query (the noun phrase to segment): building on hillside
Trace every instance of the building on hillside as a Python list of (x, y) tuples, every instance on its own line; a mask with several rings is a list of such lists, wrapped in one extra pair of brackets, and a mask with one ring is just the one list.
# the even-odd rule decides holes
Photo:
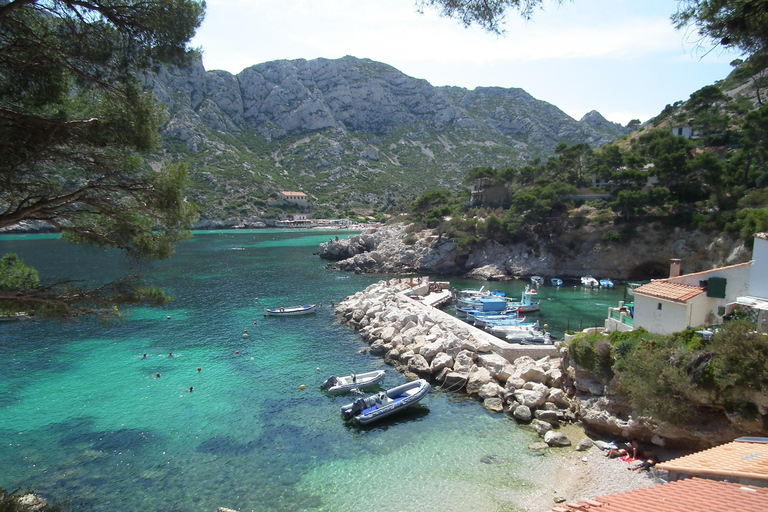
[(554, 506), (550, 512), (680, 512), (684, 511), (707, 512), (765, 512), (768, 489), (761, 487), (696, 478), (692, 478), (633, 490)]
[(301, 192), (287, 191), (280, 191), (278, 195), (279, 200), (305, 208), (309, 206), (309, 202), (308, 197), (305, 193)]
[(502, 205), (509, 201), (509, 189), (503, 184), (498, 184), (494, 185), (489, 177), (473, 179), (471, 189), (471, 205), (476, 207), (479, 206), (495, 206)]
[(689, 140), (693, 135), (693, 131), (691, 126), (683, 125), (671, 126), (671, 131), (674, 136), (681, 136)]
[(656, 469), (668, 471), (668, 480), (672, 482), (689, 477), (696, 477), (714, 480), (725, 480), (743, 485), (747, 485), (766, 488), (768, 484), (768, 438), (754, 437), (741, 437), (732, 442), (688, 455), (657, 464)]
[(684, 330), (689, 327), (703, 327), (720, 324), (727, 312), (727, 305), (736, 301), (738, 297), (746, 295), (748, 291), (752, 266), (751, 262), (690, 274), (680, 275), (681, 260), (672, 260), (670, 267), (670, 277), (654, 281), (634, 289), (634, 304), (633, 327), (645, 329), (653, 334), (670, 334)]

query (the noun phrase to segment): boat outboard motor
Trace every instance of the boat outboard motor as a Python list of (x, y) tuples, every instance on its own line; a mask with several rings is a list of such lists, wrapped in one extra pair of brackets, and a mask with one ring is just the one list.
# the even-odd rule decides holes
[(352, 407), (344, 412), (344, 419), (347, 420), (351, 419), (364, 410), (368, 407), (368, 403), (366, 398), (359, 398), (353, 402)]
[(335, 376), (331, 376), (321, 384), (320, 389), (322, 390), (326, 390), (333, 386), (337, 383), (337, 379)]

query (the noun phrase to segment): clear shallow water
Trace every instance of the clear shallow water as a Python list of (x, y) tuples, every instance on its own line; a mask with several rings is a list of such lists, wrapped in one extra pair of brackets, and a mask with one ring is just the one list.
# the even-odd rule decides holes
[[(31, 489), (56, 500), (71, 500), (95, 511), (211, 511), (220, 506), (259, 511), (423, 510), (458, 511), (478, 506), (487, 511), (526, 509), (526, 504), (514, 497), (521, 489), (546, 488), (545, 459), (530, 454), (525, 448), (535, 437), (502, 415), (489, 415), (475, 401), (437, 390), (403, 414), (364, 429), (343, 424), (338, 409), (351, 399), (324, 395), (317, 387), (327, 376), (387, 368), (386, 388), (405, 380), (377, 358), (357, 352), (366, 346), (358, 336), (336, 322), (329, 304), (372, 284), (379, 276), (346, 275), (323, 269), (325, 262), (312, 255), (320, 242), (337, 233), (281, 231), (206, 232), (179, 246), (176, 257), (144, 270), (176, 300), (164, 308), (127, 310), (125, 320), (108, 323), (90, 320), (0, 323), (0, 343), (4, 363), (0, 381), (0, 487)], [(0, 237), (0, 253), (16, 252), (45, 276), (66, 276), (73, 269), (85, 269), (83, 279), (106, 279), (125, 270), (119, 256), (71, 246), (47, 236)], [(290, 318), (263, 318), (263, 307), (316, 303), (325, 306), (315, 315)], [(587, 303), (606, 300), (606, 307), (616, 302), (605, 292), (574, 308), (580, 313)], [(498, 288), (522, 289), (521, 283), (498, 283)], [(547, 302), (543, 314), (557, 323)], [(478, 287), (480, 283), (465, 281), (458, 286)]]

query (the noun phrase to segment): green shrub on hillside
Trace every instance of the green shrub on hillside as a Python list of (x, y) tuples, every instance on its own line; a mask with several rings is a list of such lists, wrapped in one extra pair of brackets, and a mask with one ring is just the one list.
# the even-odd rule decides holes
[(607, 337), (600, 333), (586, 334), (582, 333), (576, 335), (570, 342), (568, 346), (568, 352), (570, 357), (576, 364), (598, 376), (604, 376), (610, 378), (613, 361), (610, 341)]

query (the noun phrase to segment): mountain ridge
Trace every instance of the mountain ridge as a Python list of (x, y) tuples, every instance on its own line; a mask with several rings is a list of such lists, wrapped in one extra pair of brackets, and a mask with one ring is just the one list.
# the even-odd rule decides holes
[[(535, 98), (521, 88), (479, 87), (472, 90), (453, 86), (434, 87), (425, 80), (411, 77), (387, 64), (348, 56), (337, 59), (302, 59), (273, 61), (248, 67), (236, 75), (222, 70), (206, 71), (200, 58), (183, 67), (162, 67), (146, 77), (160, 103), (167, 107), (168, 121), (161, 131), (165, 158), (182, 159), (191, 167), (192, 198), (202, 206), (204, 216), (214, 217), (263, 215), (269, 211), (261, 201), (285, 187), (309, 193), (315, 204), (336, 213), (351, 206), (371, 213), (435, 187), (457, 187), (472, 168), (480, 166), (509, 167), (552, 155), (558, 143), (585, 143), (597, 148), (629, 131), (593, 112), (577, 122), (555, 106)], [(254, 209), (242, 203), (235, 212), (229, 199), (241, 204), (247, 196), (257, 199)], [(231, 190), (229, 194), (217, 193), (211, 185)]]

